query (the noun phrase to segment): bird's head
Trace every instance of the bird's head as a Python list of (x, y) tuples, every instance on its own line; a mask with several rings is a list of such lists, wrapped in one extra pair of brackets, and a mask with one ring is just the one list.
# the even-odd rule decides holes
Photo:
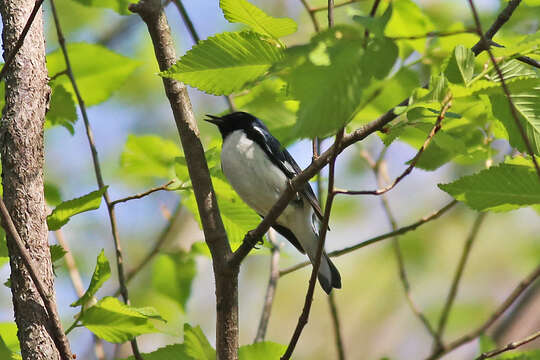
[(207, 115), (207, 117), (205, 120), (217, 126), (223, 138), (224, 138), (231, 133), (237, 130), (247, 130), (255, 126), (264, 126), (256, 117), (248, 113), (244, 112), (235, 112), (222, 116)]

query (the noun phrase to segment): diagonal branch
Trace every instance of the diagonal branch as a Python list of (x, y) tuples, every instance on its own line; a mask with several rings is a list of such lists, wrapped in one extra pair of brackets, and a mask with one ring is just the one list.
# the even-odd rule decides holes
[(270, 275), (265, 296), (264, 306), (259, 323), (254, 343), (264, 341), (270, 317), (272, 306), (279, 277), (279, 268), (280, 248), (275, 237), (274, 231), (271, 228), (268, 232), (268, 239), (271, 245)]
[[(55, 5), (54, 0), (50, 0), (50, 4), (58, 39), (65, 61), (67, 73), (75, 93), (83, 119), (89, 144), (91, 151), (95, 174), (97, 182), (99, 188), (103, 188), (105, 184), (103, 179), (101, 167), (94, 139), (85, 104), (78, 87), (73, 72), (66, 46), (65, 40), (58, 17)], [(123, 262), (123, 257), (117, 225), (114, 206), (111, 202), (108, 191), (106, 189), (103, 195), (107, 207), (115, 249), (115, 253), (117, 262), (117, 268), (122, 297), (125, 303), (129, 304), (128, 290), (125, 284)], [(133, 338), (131, 345), (135, 359), (142, 360), (138, 347), (137, 340)]]
[(540, 265), (525, 278), (524, 278), (505, 300), (491, 315), (484, 323), (475, 329), (444, 346), (434, 351), (426, 360), (432, 360), (440, 358), (443, 355), (475, 339), (487, 330), (495, 321), (501, 317), (504, 313), (526, 289), (540, 277)]
[(342, 190), (344, 189), (335, 190), (335, 194), (356, 195), (381, 195), (391, 190), (402, 180), (411, 173), (419, 159), (422, 154), (430, 143), (433, 138), (436, 134), (441, 128), (442, 121), (445, 117), (446, 112), (447, 112), (451, 105), (451, 94), (443, 101), (443, 105), (444, 104), (436, 121), (435, 124), (429, 134), (424, 143), (411, 161), (409, 166), (405, 170), (402, 174), (397, 177), (391, 184), (386, 187), (375, 190), (364, 190), (360, 191), (350, 190)]
[[(455, 199), (442, 208), (427, 216), (426, 216), (412, 224), (400, 228), (395, 231), (390, 232), (371, 238), (360, 243), (340, 250), (333, 251), (327, 254), (330, 257), (338, 257), (383, 240), (407, 233), (414, 230), (420, 226), (426, 223), (437, 219), (458, 203)], [(307, 262), (303, 262), (280, 271), (280, 277), (300, 269), (310, 264)]]
[[(477, 11), (475, 6), (473, 0), (469, 0), (469, 2), (475, 23), (478, 35), (481, 36), (481, 43), (487, 52), (500, 80), (502, 89), (505, 94), (509, 104), (511, 112), (517, 127), (524, 142), (528, 153), (530, 155), (538, 176), (540, 180), (540, 167), (535, 156), (531, 143), (527, 135), (523, 125), (519, 119), (519, 116), (514, 104), (509, 90), (501, 70), (493, 54), (490, 49), (488, 40), (491, 40), (492, 37), (486, 36), (482, 33), (481, 25)], [(510, 12), (506, 17), (502, 17), (506, 23), (511, 14)], [(516, 0), (517, 5), (519, 5), (520, 1)], [(490, 34), (491, 28), (486, 34)]]
[(538, 331), (533, 334), (529, 336), (524, 339), (510, 343), (503, 347), (502, 348), (483, 353), (478, 357), (474, 360), (481, 360), (493, 357), (507, 351), (513, 350), (521, 346), (531, 342), (539, 338), (540, 338), (540, 331)]
[(168, 186), (172, 184), (175, 180), (171, 180), (166, 183), (160, 186), (152, 188), (144, 192), (133, 195), (123, 198), (115, 200), (110, 203), (111, 206), (115, 206), (116, 204), (125, 202), (136, 199), (139, 199), (161, 190), (168, 191)]
[[(319, 241), (311, 275), (305, 300), (303, 309), (292, 337), (285, 353), (281, 358), (281, 360), (286, 360), (290, 359), (305, 325), (307, 324), (312, 303), (315, 286), (324, 248), (324, 245), (328, 228), (333, 201), (335, 197), (334, 187), (335, 173), (335, 165), (338, 154), (338, 150), (335, 150), (330, 162), (329, 169), (328, 191), (323, 219), (319, 236)], [(334, 144), (339, 144), (342, 139), (344, 132), (344, 127), (337, 134), (335, 138)], [(330, 7), (334, 1), (329, 0)]]
[(59, 318), (55, 308), (56, 308), (53, 298), (47, 291), (31, 258), (22, 239), (19, 235), (5, 205), (0, 195), (0, 213), (2, 221), (2, 226), (13, 240), (29, 274), (39, 294), (42, 299), (50, 319), (49, 322), (53, 336), (54, 342), (63, 360), (71, 360), (72, 356), (68, 341), (64, 332)]

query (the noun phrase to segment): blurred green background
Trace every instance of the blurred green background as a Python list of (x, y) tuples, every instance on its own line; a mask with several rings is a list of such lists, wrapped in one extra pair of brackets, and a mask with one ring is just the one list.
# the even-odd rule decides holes
[[(117, 52), (138, 61), (140, 65), (110, 100), (90, 108), (89, 113), (109, 190), (114, 200), (166, 182), (169, 178), (152, 174), (152, 168), (144, 174), (129, 173), (121, 164), (121, 156), (129, 134), (156, 134), (179, 145), (177, 132), (162, 87), (146, 28), (138, 16), (121, 16), (110, 10), (83, 6), (71, 0), (58, 0), (56, 4), (68, 42), (100, 43)], [(343, 288), (335, 292), (347, 359), (420, 359), (431, 353), (431, 338), (406, 303), (391, 242), (387, 240), (333, 260), (343, 276)], [(540, 215), (529, 208), (505, 213), (489, 213), (481, 228), (471, 253), (448, 324), (445, 339), (452, 339), (480, 325), (540, 260)], [(181, 341), (183, 323), (200, 326), (213, 345), (215, 334), (215, 303), (211, 259), (203, 255), (194, 257), (196, 274), (189, 294), (174, 273), (175, 265), (163, 254), (144, 267), (129, 285), (131, 301), (134, 306), (154, 306), (169, 322), (159, 327), (165, 332), (138, 337), (141, 351), (148, 352), (166, 344)], [(443, 217), (400, 238), (414, 300), (435, 325), (442, 308), (464, 243), (477, 214), (461, 203)], [(81, 119), (78, 119), (73, 136), (61, 126), (46, 130), (46, 180), (59, 188), (61, 199), (66, 201), (96, 189), (91, 158)], [(126, 268), (131, 269), (152, 247), (178, 205), (181, 196), (174, 192), (160, 192), (145, 198), (116, 206)], [(438, 209), (452, 199), (435, 185), (475, 171), (479, 167), (449, 163), (432, 172), (417, 169), (387, 195), (399, 226), (407, 225)], [(115, 260), (106, 209), (102, 206), (99, 210), (74, 217), (63, 229), (64, 236), (74, 254), (85, 285), (89, 282), (98, 253), (104, 248), (114, 274), (97, 296), (109, 295), (117, 288)], [(367, 196), (337, 198), (327, 240), (327, 251), (336, 250), (389, 231), (390, 227), (379, 198)], [(262, 306), (269, 270), (269, 251), (265, 247), (253, 251), (242, 266), (240, 277), (240, 344), (253, 342)], [(303, 305), (310, 270), (306, 268), (280, 278), (266, 339), (283, 344), (288, 343)], [(337, 359), (332, 324), (326, 294), (317, 286), (310, 319), (294, 355), (296, 359)], [(376, 156), (384, 147), (377, 135), (372, 136), (344, 152), (337, 165), (337, 187), (369, 190), (377, 186), (373, 175), (359, 155), (364, 149)], [(183, 1), (202, 39), (215, 33), (240, 28), (224, 20), (216, 0)], [(537, 285), (530, 293), (515, 327), (501, 328), (502, 320), (494, 325), (499, 343), (522, 338), (540, 328), (540, 289)], [(298, 32), (284, 39), (288, 46), (305, 43), (313, 33), (312, 24), (300, 1), (259, 1), (251, 1), (273, 16), (291, 16), (299, 25)], [(446, 30), (461, 22), (470, 27), (472, 20), (466, 1), (424, 1), (417, 1), (438, 30)], [(162, 251), (167, 254), (189, 249), (192, 243), (203, 240), (201, 231), (189, 212), (183, 207), (176, 216), (176, 224)], [(536, 32), (539, 25), (540, 7), (531, 2), (520, 7), (496, 40), (510, 39), (514, 34)], [(76, 299), (65, 265), (60, 262), (56, 280), (59, 311), (66, 327), (71, 323), (76, 310), (68, 306)], [(441, 61), (455, 45), (454, 40), (447, 38), (432, 42), (432, 51), (410, 67), (421, 83), (428, 78), (431, 64)], [(416, 150), (405, 143), (395, 142), (386, 153), (390, 178), (399, 175)], [(198, 121), (205, 114), (227, 111), (224, 99), (188, 89)], [(175, 38), (178, 57), (191, 48), (192, 41), (176, 8), (171, 4), (165, 9)], [(81, 327), (70, 334), (73, 350), (78, 359), (94, 359), (91, 333)], [(368, 13), (372, 1), (361, 1), (335, 10), (336, 23), (350, 23), (353, 14)], [(484, 0), (477, 2), (485, 28), (489, 25), (506, 1)], [(306, 140), (291, 145), (290, 151), (303, 168), (311, 161), (311, 144)], [(0, 290), (0, 322), (13, 321), (10, 289), (2, 286)], [(48, 51), (54, 51), (58, 46), (49, 6), (44, 4)], [(280, 268), (305, 260), (294, 248), (283, 242)], [(443, 359), (471, 359), (478, 351), (478, 342), (473, 342), (447, 355)], [(200, 121), (201, 137), (207, 146), (220, 136), (214, 128)], [(130, 352), (129, 347), (106, 344), (107, 356), (126, 357)], [(3, 283), (9, 276), (9, 266), (4, 264), (0, 271), (0, 279)], [(263, 120), (274, 108), (264, 106), (259, 115)], [(327, 24), (325, 11), (317, 13), (320, 24)], [(312, 7), (326, 5), (324, 0), (310, 1)], [(508, 145), (495, 144), (502, 154), (508, 151)], [(462, 38), (475, 43), (473, 34)], [(52, 232), (50, 242), (57, 242)]]

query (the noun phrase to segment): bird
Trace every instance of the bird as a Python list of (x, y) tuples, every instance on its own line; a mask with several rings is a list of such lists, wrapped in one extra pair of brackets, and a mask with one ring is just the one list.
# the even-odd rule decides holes
[[(291, 155), (271, 133), (261, 120), (247, 112), (233, 112), (223, 116), (208, 115), (205, 120), (217, 126), (222, 137), (221, 164), (222, 171), (232, 187), (244, 202), (262, 217), (265, 217), (294, 177), (302, 171)], [(280, 234), (302, 253), (306, 253), (311, 263), (315, 264), (319, 240), (319, 225), (323, 217), (317, 198), (310, 186), (307, 182), (291, 201), (271, 227)], [(323, 252), (318, 274), (318, 280), (323, 290), (328, 294), (335, 288), (341, 288), (341, 275), (326, 253)]]

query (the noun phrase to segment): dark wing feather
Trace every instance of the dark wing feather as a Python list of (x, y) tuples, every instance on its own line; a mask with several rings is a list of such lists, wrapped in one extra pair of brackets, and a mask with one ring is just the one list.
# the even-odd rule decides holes
[[(272, 136), (264, 124), (259, 121), (253, 122), (253, 127), (246, 131), (248, 137), (259, 145), (265, 152), (273, 163), (281, 169), (290, 180), (302, 171), (299, 166), (290, 154), (280, 143), (276, 138)], [(317, 217), (322, 221), (323, 217), (321, 209), (316, 196), (311, 187), (307, 182), (300, 192), (303, 197), (306, 198), (314, 210)]]

